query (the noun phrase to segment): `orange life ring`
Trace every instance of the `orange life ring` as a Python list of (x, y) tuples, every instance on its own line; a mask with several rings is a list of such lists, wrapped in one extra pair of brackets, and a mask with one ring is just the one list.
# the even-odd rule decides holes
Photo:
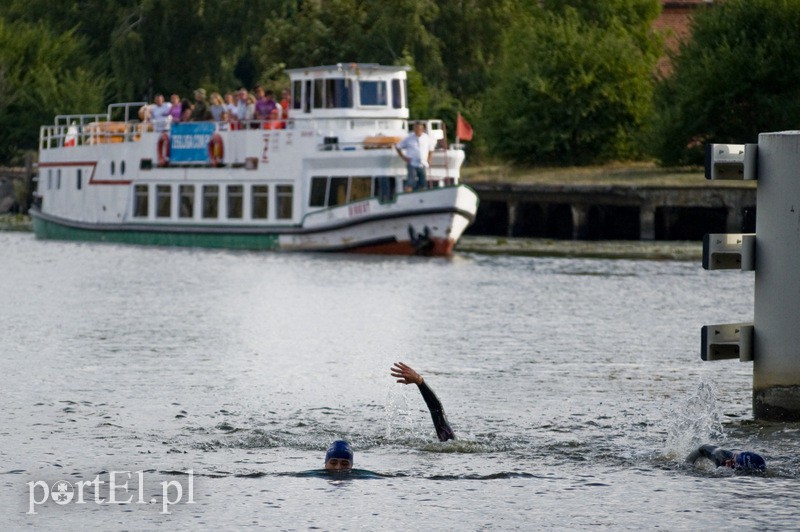
[(212, 166), (222, 166), (224, 155), (224, 145), (221, 136), (216, 132), (211, 138), (208, 145), (209, 160)]
[(170, 158), (170, 142), (169, 135), (165, 132), (160, 135), (157, 146), (158, 156), (158, 166), (163, 167), (168, 166)]

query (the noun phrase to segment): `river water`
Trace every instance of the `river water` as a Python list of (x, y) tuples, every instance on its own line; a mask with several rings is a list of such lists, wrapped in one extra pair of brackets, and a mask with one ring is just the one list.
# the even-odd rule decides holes
[[(753, 422), (751, 407), (751, 365), (732, 361), (705, 363), (698, 358), (701, 325), (749, 320), (753, 314), (753, 276), (742, 272), (705, 272), (696, 262), (529, 258), (464, 254), (438, 259), (213, 251), (37, 241), (30, 233), (0, 233), (2, 417), (0, 432), (0, 521), (3, 529), (235, 529), (260, 526), (275, 529), (642, 529), (784, 529), (797, 527), (800, 425)], [(766, 476), (746, 476), (707, 466), (687, 467), (682, 459), (704, 441), (762, 453), (770, 466)], [(439, 444), (417, 387), (396, 384), (388, 372), (394, 361), (404, 361), (422, 373), (442, 401), (459, 440)], [(341, 437), (352, 442), (358, 472), (346, 478), (319, 473), (327, 444)]]

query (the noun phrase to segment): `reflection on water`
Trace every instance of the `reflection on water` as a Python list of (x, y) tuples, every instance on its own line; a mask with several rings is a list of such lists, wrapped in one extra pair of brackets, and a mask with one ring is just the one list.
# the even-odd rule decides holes
[[(0, 234), (0, 287), (8, 302), (3, 311), (4, 355), (0, 360), (6, 419), (0, 431), (1, 510), (13, 527), (186, 528), (264, 526), (275, 528), (397, 528), (402, 521), (442, 530), (457, 522), (467, 529), (615, 527), (712, 528), (793, 528), (799, 506), (792, 494), (800, 472), (797, 425), (753, 422), (750, 403), (751, 365), (735, 362), (701, 363), (698, 352), (700, 325), (752, 319), (753, 276), (738, 272), (707, 272), (690, 262), (581, 260), (465, 255), (446, 260), (164, 249), (35, 241), (29, 234)], [(164, 483), (193, 470), (195, 504), (175, 505), (168, 517), (150, 505), (42, 505), (36, 516), (27, 515), (28, 481), (88, 480), (103, 472), (142, 470)], [(687, 466), (682, 461), (692, 448), (704, 442), (754, 450), (766, 456), (771, 471), (762, 477)], [(405, 361), (421, 372), (443, 402), (458, 440), (438, 443), (424, 402), (414, 387), (395, 384), (388, 371), (395, 361)], [(358, 472), (343, 481), (319, 473), (328, 443), (339, 438), (352, 442)]]

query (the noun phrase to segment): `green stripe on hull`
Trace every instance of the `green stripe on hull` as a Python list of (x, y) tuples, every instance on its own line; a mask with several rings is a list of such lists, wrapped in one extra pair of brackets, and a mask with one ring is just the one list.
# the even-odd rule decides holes
[(252, 234), (166, 232), (125, 230), (116, 231), (75, 228), (47, 221), (37, 217), (32, 217), (33, 228), (37, 238), (46, 239), (100, 242), (146, 245), (190, 247), (237, 249), (262, 250), (275, 250), (279, 248), (279, 238), (277, 234)]

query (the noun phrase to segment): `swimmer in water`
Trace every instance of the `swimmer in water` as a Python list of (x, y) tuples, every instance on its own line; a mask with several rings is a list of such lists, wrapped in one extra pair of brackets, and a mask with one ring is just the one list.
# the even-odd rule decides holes
[[(431, 389), (425, 383), (423, 378), (411, 368), (403, 363), (397, 362), (391, 370), (391, 376), (397, 378), (397, 383), (408, 384), (413, 383), (417, 385), (430, 411), (439, 441), (445, 441), (456, 438), (447, 420), (442, 404)], [(353, 465), (353, 452), (349, 443), (343, 440), (337, 440), (332, 443), (327, 451), (325, 459), (325, 470), (338, 473), (351, 472)]]
[(410, 367), (400, 361), (391, 368), (391, 376), (397, 378), (397, 382), (403, 384), (416, 384), (422, 395), (431, 414), (438, 439), (444, 441), (455, 439), (455, 435), (448, 422), (442, 404), (434, 393), (427, 385), (422, 377)]
[(331, 471), (342, 472), (351, 470), (353, 465), (353, 452), (348, 442), (341, 440), (337, 440), (331, 444), (327, 451), (325, 459), (325, 469)]
[(704, 444), (694, 451), (687, 457), (686, 462), (693, 464), (701, 457), (706, 458), (714, 462), (717, 467), (726, 467), (745, 472), (764, 472), (766, 469), (766, 461), (759, 455), (752, 452), (747, 452), (731, 451), (709, 444)]

